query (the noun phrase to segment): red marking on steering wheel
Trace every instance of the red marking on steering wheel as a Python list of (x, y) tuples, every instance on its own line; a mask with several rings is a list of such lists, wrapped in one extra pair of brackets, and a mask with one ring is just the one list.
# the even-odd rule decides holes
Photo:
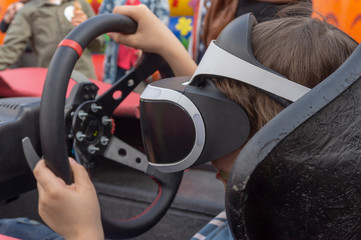
[(77, 52), (79, 57), (82, 55), (83, 50), (79, 43), (73, 40), (69, 39), (65, 39), (63, 40), (59, 43), (58, 47), (63, 46), (69, 47), (73, 49)]

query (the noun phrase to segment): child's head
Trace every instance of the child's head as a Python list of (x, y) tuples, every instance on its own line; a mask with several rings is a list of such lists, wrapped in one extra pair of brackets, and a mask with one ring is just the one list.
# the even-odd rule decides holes
[[(274, 70), (290, 80), (311, 88), (315, 86), (332, 73), (343, 63), (358, 45), (353, 39), (332, 25), (314, 18), (299, 16), (284, 16), (279, 19), (261, 23), (254, 26), (252, 34), (253, 52), (256, 59), (265, 66)], [(255, 88), (240, 82), (232, 80), (216, 79), (217, 87), (231, 99), (245, 109), (250, 119), (251, 127), (250, 137), (260, 129), (265, 124), (283, 109), (281, 105), (267, 95)], [(297, 6), (285, 8), (284, 11), (295, 11)]]
[[(358, 44), (335, 27), (319, 20), (309, 18), (303, 9), (299, 14), (293, 5), (291, 15), (256, 25), (253, 15), (247, 14), (235, 20), (226, 27), (216, 41), (211, 43), (191, 79), (187, 78), (173, 78), (154, 83), (147, 87), (142, 94), (140, 107), (143, 137), (149, 160), (163, 171), (179, 171), (189, 167), (211, 161), (225, 180), (241, 147), (250, 138), (264, 125), (287, 105), (287, 101), (295, 101), (339, 67)], [(229, 99), (222, 95), (218, 90), (227, 95)], [(209, 78), (214, 79), (216, 87)]]
[[(274, 20), (257, 24), (253, 27), (252, 36), (253, 53), (256, 59), (265, 66), (279, 73), (292, 81), (310, 88), (315, 86), (332, 73), (343, 63), (358, 45), (353, 39), (335, 27), (323, 21), (308, 17), (304, 14), (290, 16), (290, 12), (305, 11), (304, 6), (296, 5), (284, 9), (281, 13), (281, 18)], [(236, 80), (216, 78), (214, 80), (219, 90), (244, 109), (249, 117), (250, 125), (250, 130), (249, 139), (271, 119), (284, 109), (282, 105), (255, 87), (246, 84)], [(212, 162), (219, 171), (222, 176), (221, 180), (225, 183), (234, 161), (241, 147), (239, 150), (225, 156)]]

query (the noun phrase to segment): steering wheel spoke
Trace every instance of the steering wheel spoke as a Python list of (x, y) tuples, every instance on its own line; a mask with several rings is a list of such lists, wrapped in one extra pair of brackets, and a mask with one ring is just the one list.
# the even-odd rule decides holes
[(73, 112), (71, 128), (71, 134), (73, 137), (73, 145), (72, 149), (74, 154), (79, 161), (85, 166), (90, 168), (94, 166), (96, 160), (99, 156), (103, 154), (109, 143), (112, 136), (112, 131), (114, 124), (111, 118), (108, 114), (104, 112), (102, 106), (97, 105), (95, 101), (86, 101), (78, 106), (78, 108)]
[(114, 135), (111, 139), (109, 144), (103, 155), (105, 157), (108, 159), (127, 166), (145, 173), (147, 173), (149, 163), (148, 163), (146, 155), (137, 149), (129, 145), (115, 136)]
[(109, 89), (96, 100), (97, 104), (103, 106), (105, 111), (112, 113), (114, 110), (129, 94), (132, 91), (138, 86), (140, 82), (144, 81), (156, 71), (159, 70), (162, 76), (172, 76), (173, 73), (169, 66), (161, 56), (153, 53), (148, 53), (144, 52), (139, 62), (139, 64), (131, 70), (123, 77), (120, 79)]

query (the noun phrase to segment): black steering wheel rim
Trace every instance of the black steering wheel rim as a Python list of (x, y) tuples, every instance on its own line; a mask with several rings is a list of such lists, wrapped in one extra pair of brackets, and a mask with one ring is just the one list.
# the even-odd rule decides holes
[[(73, 182), (72, 174), (68, 162), (63, 160), (68, 158), (65, 138), (60, 140), (57, 136), (64, 136), (64, 117), (65, 97), (69, 80), (73, 69), (80, 56), (78, 50), (71, 47), (63, 46), (59, 46), (54, 55), (50, 63), (44, 85), (41, 101), (40, 118), (40, 135), (43, 154), (47, 165), (56, 175), (60, 177), (68, 184)], [(105, 14), (97, 16), (91, 18), (81, 24), (68, 34), (65, 39), (70, 41), (76, 45), (77, 43), (83, 50), (94, 39), (100, 35), (109, 32), (121, 32), (130, 34), (136, 31), (137, 25), (133, 20), (123, 15), (111, 14)], [(58, 151), (54, 151), (57, 147)]]
[[(43, 155), (47, 166), (53, 171), (55, 175), (63, 179), (67, 184), (71, 184), (73, 180), (72, 174), (68, 160), (68, 151), (64, 132), (65, 126), (64, 113), (66, 92), (71, 74), (75, 64), (81, 55), (81, 51), (94, 39), (100, 35), (109, 32), (120, 32), (130, 34), (135, 32), (137, 27), (137, 23), (128, 17), (117, 14), (103, 14), (89, 19), (81, 24), (68, 34), (56, 51), (49, 66), (42, 95), (39, 120), (40, 124), (40, 137)], [(143, 233), (156, 224), (166, 212), (173, 200), (177, 191), (184, 172), (169, 174), (160, 173), (155, 169), (150, 167), (146, 174), (153, 175), (161, 187), (158, 191), (161, 191), (161, 195), (152, 203), (152, 207), (138, 217), (128, 221), (115, 221), (103, 218), (103, 223), (106, 237), (115, 238), (127, 238), (134, 237)], [(146, 61), (150, 62), (152, 69), (156, 67), (164, 68), (164, 61), (159, 55), (155, 56), (163, 61), (158, 67), (153, 58), (145, 57), (143, 63), (139, 64), (140, 68), (146, 65)], [(144, 74), (134, 74), (137, 76), (144, 76)], [(116, 86), (107, 91), (114, 90)], [(108, 98), (103, 98), (103, 101)]]

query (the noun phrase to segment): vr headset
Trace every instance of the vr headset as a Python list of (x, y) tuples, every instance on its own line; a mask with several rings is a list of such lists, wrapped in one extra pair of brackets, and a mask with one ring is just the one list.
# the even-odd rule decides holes
[(258, 88), (285, 107), (307, 93), (310, 89), (291, 81), (274, 71), (264, 66), (254, 58), (252, 48), (252, 28), (257, 23), (255, 17), (251, 14), (245, 14), (231, 22), (222, 32), (217, 39), (211, 43), (192, 77), (178, 77), (161, 80), (148, 85), (141, 95), (140, 106), (140, 115), (142, 134), (145, 150), (150, 164), (162, 172), (176, 172), (217, 159), (235, 150), (243, 145), (249, 137), (250, 127), (249, 119), (244, 109), (232, 101), (218, 90), (211, 78), (226, 78), (233, 79)]

